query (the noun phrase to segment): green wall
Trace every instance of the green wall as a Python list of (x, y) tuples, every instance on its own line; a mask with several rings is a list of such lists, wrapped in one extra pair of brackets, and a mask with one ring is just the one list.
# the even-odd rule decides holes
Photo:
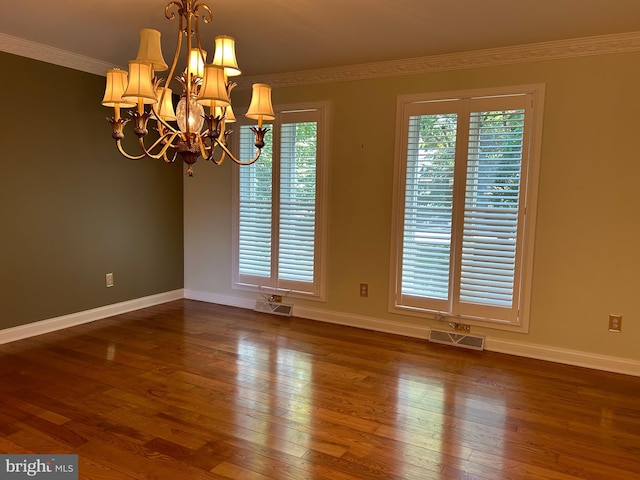
[[(117, 154), (105, 117), (112, 111), (100, 105), (104, 89), (104, 77), (81, 72), (0, 52), (0, 106), (0, 156), (2, 163), (0, 178), (0, 328), (6, 328), (182, 288), (183, 284), (183, 211), (181, 166), (151, 160), (129, 161)], [(105, 288), (106, 272), (114, 272), (115, 287)]]
[[(329, 100), (332, 108), (328, 276), (327, 302), (293, 301), (297, 305), (325, 313), (375, 319), (407, 326), (441, 326), (426, 318), (393, 314), (388, 311), (390, 250), (396, 109), (397, 95), (542, 83), (546, 86), (530, 330), (527, 334), (476, 328), (472, 331), (492, 338), (583, 352), (639, 360), (640, 320), (639, 281), (640, 263), (640, 143), (640, 52), (582, 57), (385, 78), (274, 89), (273, 98), (276, 104)], [(233, 165), (216, 168), (200, 168), (201, 175), (185, 182), (185, 289), (223, 299), (256, 299), (256, 294), (231, 289), (231, 174)], [(608, 313), (623, 314), (623, 333), (607, 332)], [(358, 297), (360, 282), (369, 283), (369, 298)], [(234, 100), (242, 98), (243, 92), (234, 92)]]

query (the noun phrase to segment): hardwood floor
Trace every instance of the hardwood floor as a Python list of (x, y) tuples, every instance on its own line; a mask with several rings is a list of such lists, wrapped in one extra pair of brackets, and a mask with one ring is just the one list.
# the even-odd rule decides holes
[(420, 340), (292, 318), (275, 317), (251, 311), (183, 300), (0, 346), (0, 453), (71, 453), (79, 455), (80, 478), (95, 480), (120, 479), (310, 479), (345, 480), (378, 479), (640, 479), (640, 378), (607, 373), (487, 352), (477, 352), (436, 345)]

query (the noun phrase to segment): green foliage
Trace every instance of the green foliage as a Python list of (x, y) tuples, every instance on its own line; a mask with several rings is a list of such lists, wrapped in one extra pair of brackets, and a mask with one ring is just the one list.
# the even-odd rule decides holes
[[(467, 188), (475, 191), (476, 201), (487, 204), (494, 208), (502, 204), (511, 207), (517, 206), (520, 180), (520, 162), (522, 154), (522, 135), (524, 127), (524, 111), (499, 111), (475, 112), (471, 114), (467, 174)], [(408, 173), (415, 176), (418, 202), (424, 207), (435, 207), (442, 204), (444, 194), (453, 189), (453, 179), (455, 164), (455, 157), (461, 153), (456, 151), (457, 114), (436, 114), (412, 117), (411, 122), (418, 122), (416, 130), (417, 138), (410, 139), (410, 148), (417, 157), (416, 170)]]

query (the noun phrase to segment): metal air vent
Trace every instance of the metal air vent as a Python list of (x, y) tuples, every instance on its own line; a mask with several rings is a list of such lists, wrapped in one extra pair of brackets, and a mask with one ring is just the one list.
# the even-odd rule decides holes
[(254, 310), (260, 312), (268, 313), (285, 316), (291, 316), (292, 314), (293, 305), (284, 303), (276, 302), (261, 299), (257, 299)]
[(429, 335), (429, 341), (434, 343), (445, 344), (465, 348), (477, 350), (484, 350), (484, 336), (457, 333), (431, 329)]

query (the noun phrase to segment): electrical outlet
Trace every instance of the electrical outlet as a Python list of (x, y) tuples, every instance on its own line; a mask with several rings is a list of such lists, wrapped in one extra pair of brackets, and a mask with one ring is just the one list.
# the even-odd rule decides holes
[(613, 314), (609, 314), (609, 331), (611, 332), (615, 332), (619, 333), (621, 332), (622, 322), (622, 315)]
[(363, 297), (368, 297), (368, 284), (364, 283), (361, 283), (360, 286), (360, 296)]
[(113, 273), (107, 273), (105, 276), (105, 280), (106, 286), (107, 288), (115, 286), (114, 285), (114, 278)]

